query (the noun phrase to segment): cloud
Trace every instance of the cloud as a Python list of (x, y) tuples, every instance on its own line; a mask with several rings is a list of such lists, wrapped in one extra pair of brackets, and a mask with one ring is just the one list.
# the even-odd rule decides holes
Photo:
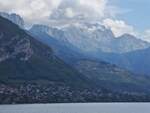
[(0, 0), (0, 11), (2, 11), (12, 13), (10, 12), (16, 13), (20, 15), (29, 23), (35, 22), (34, 23), (42, 21), (41, 22), (47, 21), (45, 20), (48, 19), (49, 16), (56, 7), (60, 4), (61, 0)]
[(111, 29), (115, 36), (118, 37), (122, 35), (128, 33), (126, 34), (130, 34), (134, 36), (139, 39), (143, 40), (144, 41), (150, 42), (150, 29), (145, 30), (144, 32), (140, 32), (135, 29), (132, 25), (128, 25), (125, 21), (121, 20), (115, 20), (108, 18), (103, 20), (103, 24), (106, 28)]
[[(16, 13), (22, 16), (27, 24), (30, 25), (38, 23), (41, 24), (46, 24), (51, 22), (55, 23), (55, 21), (58, 22), (66, 22), (68, 23), (74, 21), (97, 21), (101, 22), (108, 28), (112, 30), (115, 35), (117, 37), (125, 33), (129, 33), (133, 35), (136, 35), (135, 29), (133, 27), (122, 20), (112, 19), (110, 18), (116, 18), (117, 15), (122, 13), (122, 10), (112, 4), (111, 0), (0, 0), (0, 11), (2, 11), (12, 13)], [(150, 33), (147, 30), (144, 34), (145, 38), (149, 40), (148, 38)]]
[(114, 6), (108, 4), (108, 2), (111, 0), (62, 0), (58, 7), (54, 10), (50, 17), (50, 19), (57, 20), (85, 20), (83, 21), (88, 20), (88, 21), (93, 20), (91, 21), (95, 20), (99, 20), (99, 22), (102, 18), (109, 17), (114, 17), (118, 12), (115, 10), (118, 9)]
[(122, 35), (128, 33), (126, 34), (130, 34), (134, 36), (139, 39), (143, 40), (144, 41), (150, 42), (150, 29), (145, 30), (144, 32), (140, 32), (135, 29), (132, 25), (128, 25), (125, 21), (121, 20), (115, 20), (108, 18), (103, 20), (103, 24), (106, 28), (111, 29), (115, 36), (118, 37)]
[(81, 20), (79, 19), (95, 20), (99, 20), (109, 15), (109, 16), (113, 16), (116, 14), (115, 7), (111, 5), (107, 5), (110, 0), (0, 0), (0, 11), (8, 12), (11, 13), (11, 12), (16, 13), (20, 15), (24, 18), (26, 22), (31, 23), (46, 23), (50, 16), (50, 19), (62, 19), (62, 20), (64, 19), (68, 21), (68, 19), (73, 20), (71, 19)]
[(104, 26), (112, 30), (116, 37), (118, 37), (126, 33), (132, 34), (132, 35), (136, 36), (137, 33), (136, 32), (133, 26), (127, 24), (125, 21), (121, 20), (115, 20), (111, 19), (107, 18), (109, 19), (104, 19), (103, 22)]
[(150, 29), (149, 29), (145, 31), (144, 32), (141, 37), (142, 37), (143, 40), (150, 42)]

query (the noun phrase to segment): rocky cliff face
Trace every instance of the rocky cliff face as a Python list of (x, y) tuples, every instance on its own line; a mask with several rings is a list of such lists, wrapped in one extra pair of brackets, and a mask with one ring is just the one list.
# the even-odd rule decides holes
[(11, 58), (16, 58), (14, 57), (20, 56), (18, 60), (27, 60), (32, 56), (33, 52), (33, 50), (31, 48), (31, 44), (29, 40), (25, 38), (20, 39), (18, 34), (18, 37), (17, 35), (13, 37), (11, 38), (13, 39), (7, 40), (8, 39), (4, 36), (2, 36), (0, 40), (0, 42), (4, 42), (0, 45), (0, 62)]

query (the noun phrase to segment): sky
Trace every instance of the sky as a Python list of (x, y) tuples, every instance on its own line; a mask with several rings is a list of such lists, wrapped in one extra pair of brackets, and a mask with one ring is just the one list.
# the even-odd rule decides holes
[(150, 21), (149, 23), (150, 17), (149, 13), (150, 9), (150, 0), (0, 0), (0, 11), (5, 12), (12, 13), (16, 13), (22, 16), (27, 24), (29, 25), (38, 23), (43, 24), (47, 24), (51, 21), (55, 21), (67, 23), (71, 22), (86, 21), (98, 21), (102, 23), (103, 25), (112, 30), (116, 37), (117, 37), (125, 33), (129, 33), (149, 42), (150, 40)]
[(150, 21), (149, 23), (150, 17), (150, 13), (149, 15), (150, 7), (150, 0), (117, 0), (117, 2), (115, 4), (123, 9), (126, 9), (130, 11), (126, 13), (120, 17), (117, 17), (126, 21), (130, 24), (142, 31), (146, 29), (149, 29), (150, 27)]

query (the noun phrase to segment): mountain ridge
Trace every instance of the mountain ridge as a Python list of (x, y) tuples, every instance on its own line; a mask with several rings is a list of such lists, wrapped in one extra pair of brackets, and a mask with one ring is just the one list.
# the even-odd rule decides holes
[(19, 26), (19, 27), (24, 29), (25, 22), (24, 22), (23, 18), (19, 15), (15, 13), (11, 13), (11, 14), (3, 12), (0, 12), (0, 16), (1, 16), (11, 21)]
[[(102, 51), (108, 53), (124, 53), (133, 51), (143, 49), (150, 47), (150, 44), (147, 42), (141, 40), (129, 34), (125, 34), (121, 36), (116, 38), (113, 34), (111, 30), (107, 29), (103, 26), (100, 24), (81, 23), (76, 23), (69, 25), (65, 25), (61, 27), (49, 27), (47, 26), (46, 32), (51, 36), (64, 43), (69, 43), (71, 44), (82, 51), (85, 52), (93, 54), (95, 52)], [(34, 25), (31, 29), (36, 29)], [(37, 26), (40, 27), (40, 26), (41, 25)], [(90, 45), (90, 49), (89, 47)], [(42, 25), (41, 26), (42, 28)]]

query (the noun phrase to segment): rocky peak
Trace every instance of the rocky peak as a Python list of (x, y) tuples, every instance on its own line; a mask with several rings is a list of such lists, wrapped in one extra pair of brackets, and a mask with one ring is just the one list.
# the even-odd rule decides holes
[(10, 14), (4, 12), (0, 12), (0, 16), (1, 16), (11, 21), (19, 26), (20, 28), (24, 28), (24, 20), (18, 15), (14, 13)]
[(110, 53), (124, 53), (141, 49), (149, 48), (150, 44), (137, 38), (136, 37), (129, 34), (124, 34), (124, 35), (117, 38), (114, 35), (112, 31), (104, 26), (99, 22), (95, 21), (97, 22), (77, 22), (67, 23), (56, 25), (48, 26), (50, 27), (43, 25), (34, 25), (30, 31), (34, 33), (43, 32), (45, 32), (52, 37), (53, 37), (57, 40), (60, 41), (64, 44), (68, 44), (73, 46), (80, 50), (89, 54), (97, 53), (96, 54), (100, 52), (100, 51)]
[(118, 45), (117, 46), (116, 49), (118, 52), (119, 50), (121, 54), (122, 53), (138, 50), (145, 49), (149, 47), (150, 47), (150, 44), (147, 42), (137, 38), (137, 37), (134, 36), (129, 34), (125, 34), (115, 39), (114, 44)]

